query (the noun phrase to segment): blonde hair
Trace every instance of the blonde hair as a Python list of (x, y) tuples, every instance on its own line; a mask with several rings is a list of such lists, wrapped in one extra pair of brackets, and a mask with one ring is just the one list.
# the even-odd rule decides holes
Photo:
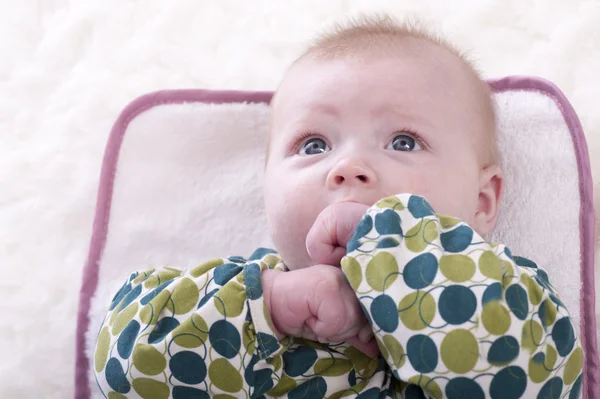
[[(450, 42), (430, 29), (424, 27), (422, 23), (415, 19), (406, 19), (402, 23), (389, 15), (373, 14), (375, 15), (362, 15), (334, 25), (326, 31), (320, 34), (292, 64), (292, 66), (306, 58), (311, 58), (324, 61), (352, 57), (362, 57), (375, 53), (388, 52), (394, 54), (407, 51), (406, 43), (412, 39), (417, 39), (431, 43), (448, 51), (458, 59), (470, 75), (481, 97), (479, 109), (485, 119), (484, 134), (480, 156), (481, 163), (485, 166), (499, 163), (499, 154), (496, 137), (496, 117), (492, 95), (489, 86), (484, 80), (474, 64), (465, 53), (461, 51)], [(416, 42), (414, 49), (417, 50), (422, 47), (422, 42)]]

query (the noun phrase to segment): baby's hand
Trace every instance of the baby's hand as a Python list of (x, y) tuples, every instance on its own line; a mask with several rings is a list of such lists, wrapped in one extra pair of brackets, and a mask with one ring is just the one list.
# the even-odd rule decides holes
[(284, 334), (322, 342), (348, 342), (369, 356), (376, 356), (379, 352), (372, 330), (364, 315), (354, 292), (347, 282), (340, 268), (327, 265), (317, 265), (284, 273), (265, 269), (262, 274), (263, 292), (275, 331), (280, 340)]
[(367, 205), (351, 202), (343, 202), (330, 205), (320, 213), (307, 235), (306, 244), (306, 248), (309, 255), (315, 262), (328, 265), (339, 266), (341, 260), (346, 254), (346, 246), (348, 242), (352, 237), (354, 230), (369, 207)]

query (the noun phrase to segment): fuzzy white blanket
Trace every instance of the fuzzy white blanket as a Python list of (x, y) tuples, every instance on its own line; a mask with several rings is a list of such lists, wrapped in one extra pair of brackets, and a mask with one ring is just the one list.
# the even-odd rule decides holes
[(1, 296), (0, 315), (0, 398), (69, 398), (73, 392), (75, 321), (81, 275), (88, 249), (101, 161), (110, 128), (123, 106), (142, 93), (164, 88), (273, 89), (283, 71), (313, 32), (333, 20), (360, 10), (385, 10), (400, 16), (410, 12), (432, 20), (460, 46), (470, 49), (487, 77), (520, 74), (540, 75), (554, 81), (567, 95), (580, 115), (587, 137), (593, 172), (600, 171), (600, 114), (597, 110), (600, 62), (600, 38), (597, 32), (600, 4), (594, 0), (529, 2), (492, 0), (460, 2), (393, 0), (383, 1), (271, 2), (215, 1), (138, 1), (68, 2), (59, 0), (43, 2), (0, 2), (0, 92), (0, 244)]

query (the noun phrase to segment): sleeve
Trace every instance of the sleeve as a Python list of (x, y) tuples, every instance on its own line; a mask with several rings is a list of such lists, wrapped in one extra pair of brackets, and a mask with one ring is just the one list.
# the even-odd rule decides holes
[(507, 247), (487, 242), (462, 221), (452, 217), (436, 214), (423, 197), (407, 194), (401, 194), (383, 199), (370, 208), (357, 227), (347, 247), (348, 253), (341, 263), (344, 273), (355, 291), (372, 326), (382, 354), (398, 380), (419, 386), (432, 398), (455, 397), (481, 398), (558, 397), (578, 398), (581, 389), (583, 354), (577, 334), (568, 312), (543, 270), (527, 259), (513, 256)]
[(259, 397), (278, 384), (273, 374), (281, 365), (272, 360), (284, 351), (286, 338), (280, 342), (275, 338), (262, 296), (260, 273), (266, 268), (281, 270), (281, 261), (271, 250), (259, 249), (247, 260), (237, 257), (212, 260), (190, 269), (184, 270), (168, 267), (132, 274), (113, 299), (98, 335), (93, 365), (98, 385), (106, 397), (206, 398), (221, 394), (237, 397)]

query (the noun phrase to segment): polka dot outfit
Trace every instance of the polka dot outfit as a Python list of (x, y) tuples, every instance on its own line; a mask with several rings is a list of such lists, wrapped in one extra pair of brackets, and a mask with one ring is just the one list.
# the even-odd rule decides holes
[(260, 273), (267, 268), (287, 271), (274, 250), (258, 249), (250, 258), (232, 257), (212, 260), (185, 271), (169, 267), (132, 274), (113, 299), (97, 338), (93, 365), (99, 387), (107, 398), (270, 398), (446, 398), (580, 398), (583, 352), (567, 310), (549, 281), (546, 273), (530, 260), (512, 255), (506, 246), (486, 242), (464, 222), (452, 217), (436, 214), (424, 198), (407, 193), (382, 199), (367, 211), (349, 243), (341, 267), (358, 298), (377, 338), (382, 356), (372, 359), (345, 343), (326, 344), (290, 337), (276, 340), (263, 301)]

